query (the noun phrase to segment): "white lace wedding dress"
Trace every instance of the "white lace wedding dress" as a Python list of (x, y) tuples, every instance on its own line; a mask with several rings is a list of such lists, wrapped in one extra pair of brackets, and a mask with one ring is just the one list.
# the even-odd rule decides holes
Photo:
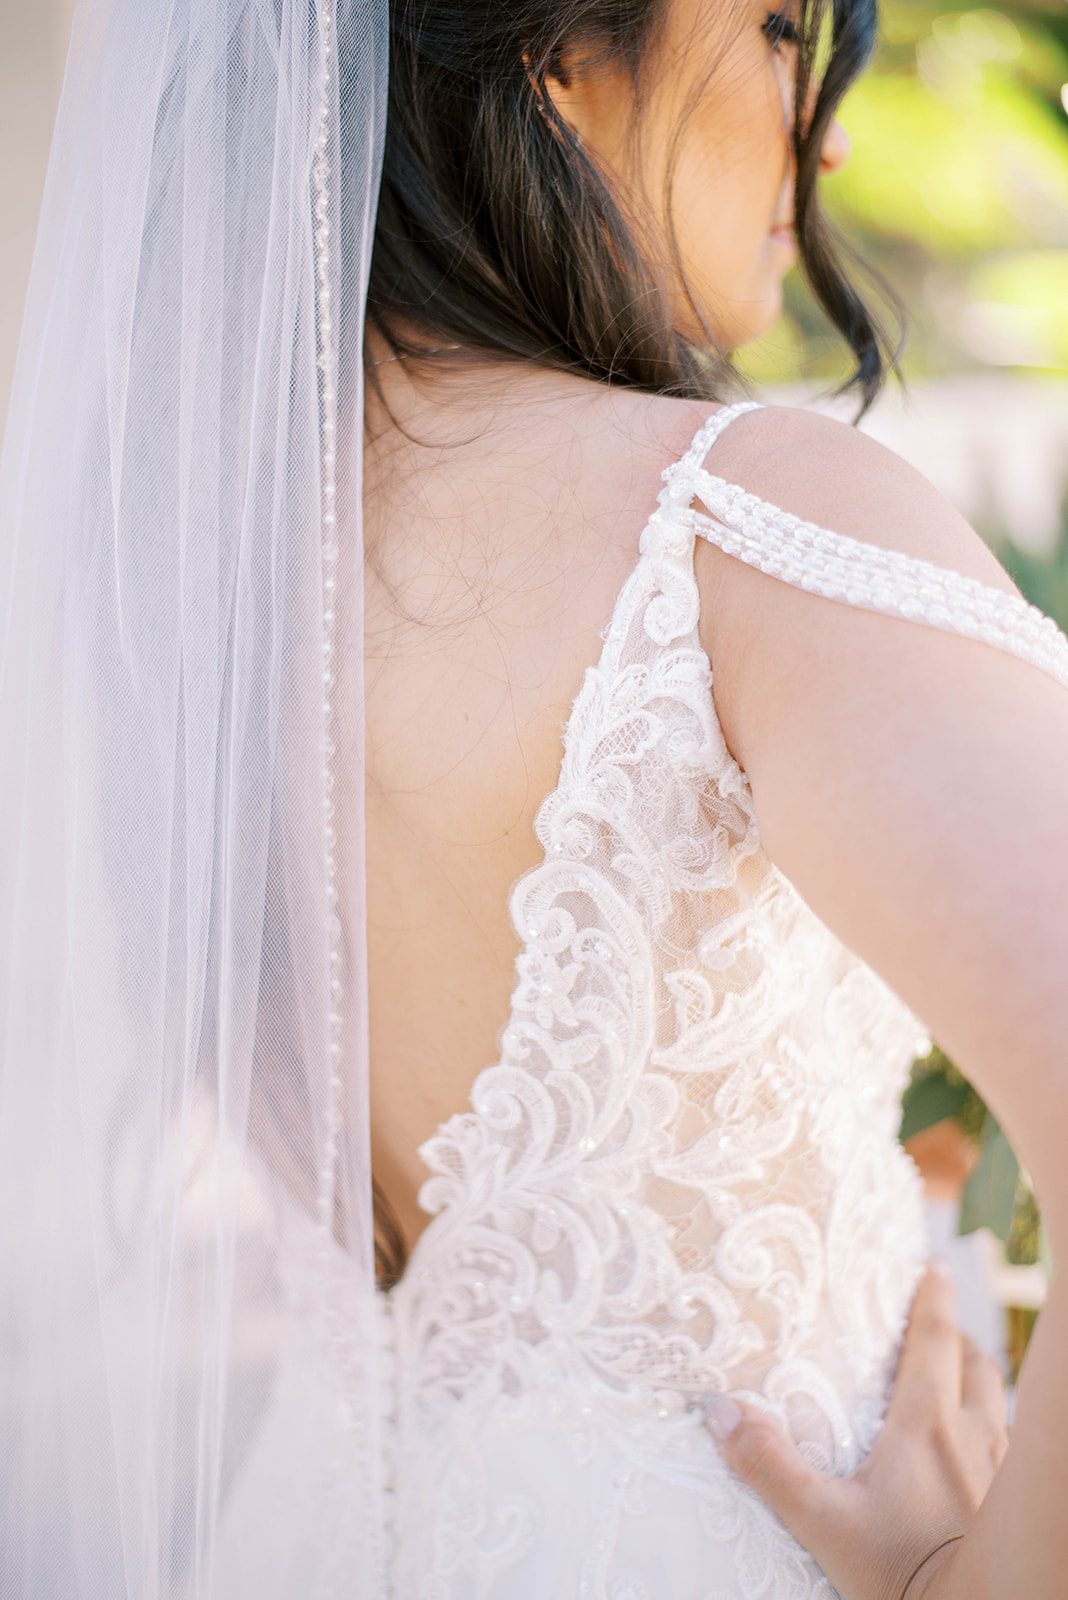
[[(1032, 661), (1068, 686), (1068, 637), (1026, 601), (932, 564), (815, 527), (714, 476), (703, 463), (717, 436), (751, 401), (717, 411), (672, 466), (566, 725), (560, 779), (536, 815), (544, 859), (512, 886), (509, 910), (522, 949), (499, 1059), (477, 1076), (469, 1109), (451, 1118), (419, 1150), (429, 1171), (419, 1201), (432, 1216), (401, 1283), (378, 1299), (392, 1382), (382, 1400), (387, 1419), (389, 1503), (383, 1511), (394, 1600), (829, 1600), (836, 1591), (775, 1515), (727, 1469), (696, 1407), (709, 1392), (738, 1391), (781, 1417), (810, 1460), (835, 1474), (854, 1471), (880, 1430), (908, 1308), (928, 1250), (920, 1174), (896, 1138), (909, 1064), (929, 1045), (920, 1019), (820, 921), (761, 849), (746, 776), (728, 752), (714, 712), (709, 661), (699, 642), (693, 538), (703, 536), (767, 572), (831, 598), (979, 638)], [(270, 1569), (269, 1530), (259, 1529), (259, 1559)]]

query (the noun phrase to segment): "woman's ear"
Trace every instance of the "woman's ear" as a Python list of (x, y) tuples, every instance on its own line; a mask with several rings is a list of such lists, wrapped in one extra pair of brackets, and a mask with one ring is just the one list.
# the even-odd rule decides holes
[(522, 58), (524, 69), (544, 119), (550, 127), (554, 126), (555, 119), (562, 119), (581, 140), (582, 134), (581, 123), (582, 119), (581, 94), (576, 92), (574, 71), (561, 62), (557, 72), (544, 74), (544, 82), (540, 83), (531, 66), (528, 52), (524, 52)]
[(528, 56), (524, 53), (523, 62), (529, 79), (540, 101), (549, 100), (550, 106), (543, 106), (543, 113), (550, 125), (562, 119), (577, 138), (590, 149), (597, 149), (604, 141), (612, 113), (617, 107), (616, 91), (603, 72), (584, 71), (581, 53), (570, 51), (558, 58), (554, 70), (544, 73), (543, 84), (539, 83), (531, 69)]

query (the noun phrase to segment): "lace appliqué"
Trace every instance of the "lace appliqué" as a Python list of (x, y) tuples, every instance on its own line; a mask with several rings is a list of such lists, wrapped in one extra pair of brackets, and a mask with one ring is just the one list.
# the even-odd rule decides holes
[[(729, 1554), (729, 1576), (710, 1582), (700, 1600), (835, 1600), (827, 1579), (766, 1505), (724, 1467), (693, 1408), (707, 1392), (730, 1389), (775, 1413), (814, 1466), (839, 1475), (855, 1471), (883, 1427), (898, 1351), (927, 1248), (922, 1182), (896, 1135), (910, 1062), (930, 1047), (921, 1020), (818, 919), (761, 848), (748, 780), (728, 750), (714, 710), (711, 665), (699, 641), (693, 538), (704, 535), (763, 570), (827, 596), (970, 635), (1015, 652), (1068, 683), (1068, 638), (1029, 603), (952, 572), (817, 528), (713, 476), (702, 463), (716, 436), (749, 402), (716, 412), (670, 469), (623, 589), (564, 725), (560, 779), (534, 820), (544, 859), (512, 885), (508, 906), (521, 953), (498, 1060), (477, 1075), (469, 1109), (448, 1120), (419, 1150), (428, 1171), (419, 1202), (432, 1217), (392, 1298), (410, 1414), (406, 1460), (426, 1442), (428, 1519), (410, 1592), (430, 1600), (517, 1592), (556, 1538), (546, 1506), (554, 1474), (501, 1447), (503, 1437), (548, 1450), (577, 1493), (596, 1495), (566, 1583), (598, 1600), (666, 1595), (627, 1530), (689, 1518), (696, 1564), (705, 1538)], [(457, 1492), (447, 1505), (433, 1483), (450, 1472)]]

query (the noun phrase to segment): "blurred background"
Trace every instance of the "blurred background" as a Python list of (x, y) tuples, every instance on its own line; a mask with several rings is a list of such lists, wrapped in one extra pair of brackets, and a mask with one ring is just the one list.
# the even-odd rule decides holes
[(75, 0), (0, 0), (0, 427), (6, 417), (9, 390), (54, 117), (59, 96)]
[[(853, 147), (842, 171), (821, 181), (825, 208), (845, 239), (889, 282), (910, 311), (910, 331), (903, 364), (907, 391), (892, 384), (860, 427), (906, 457), (946, 493), (989, 543), (1026, 595), (1068, 628), (1068, 9), (1063, 0), (1017, 0), (997, 6), (927, 0), (883, 0), (880, 49), (863, 80), (851, 90), (839, 114)], [(1011, 1386), (1044, 1294), (1049, 1256), (1027, 1177), (980, 1097), (936, 1045), (916, 1064), (903, 1107), (901, 1136), (924, 1174), (932, 1245), (951, 1259), (957, 1284), (959, 1321), (1002, 1365)], [(0, 0), (0, 422), (2, 426), (74, 0)], [(856, 404), (819, 398), (849, 371), (840, 342), (793, 272), (786, 277), (783, 316), (738, 358), (771, 400), (808, 404), (849, 421)], [(872, 291), (861, 270), (857, 286)]]
[[(865, 76), (848, 94), (839, 115), (853, 147), (841, 171), (820, 180), (825, 210), (844, 237), (891, 285), (909, 309), (910, 328), (903, 366), (910, 393), (904, 400), (894, 385), (860, 427), (896, 447), (944, 490), (995, 548), (1007, 539), (1039, 557), (1051, 554), (1063, 535), (1068, 474), (1068, 9), (1063, 0), (1019, 0), (997, 7), (933, 0), (883, 0), (880, 47)], [(785, 278), (785, 315), (741, 356), (744, 370), (807, 399), (840, 380), (845, 371), (835, 337), (794, 271)], [(825, 408), (850, 418), (855, 408), (837, 403)]]

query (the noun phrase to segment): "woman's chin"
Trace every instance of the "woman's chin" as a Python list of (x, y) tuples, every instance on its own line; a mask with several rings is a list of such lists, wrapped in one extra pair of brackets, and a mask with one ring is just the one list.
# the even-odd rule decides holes
[(754, 293), (751, 302), (738, 309), (738, 314), (729, 332), (729, 344), (725, 347), (733, 351), (762, 337), (770, 331), (781, 317), (783, 309), (783, 298), (780, 284), (776, 281), (761, 294)]
[[(706, 291), (705, 303), (715, 347), (727, 354), (767, 333), (782, 315), (783, 307), (782, 281), (795, 253), (787, 250), (777, 236), (768, 234), (757, 264), (745, 286), (732, 296), (724, 297)], [(684, 317), (677, 326), (683, 335), (701, 346), (708, 342), (707, 332), (690, 317)]]

